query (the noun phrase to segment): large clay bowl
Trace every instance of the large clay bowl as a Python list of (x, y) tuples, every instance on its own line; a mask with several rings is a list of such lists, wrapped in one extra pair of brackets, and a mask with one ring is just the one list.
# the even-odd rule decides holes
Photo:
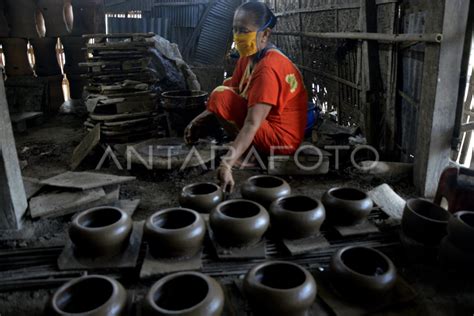
[(382, 297), (388, 293), (395, 285), (397, 277), (396, 269), (392, 261), (380, 251), (368, 247), (350, 246), (341, 249), (335, 253), (331, 259), (330, 270), (331, 282), (339, 293), (349, 300), (368, 300)]
[(324, 204), (328, 221), (337, 225), (353, 225), (361, 222), (365, 220), (371, 211), (373, 206), (373, 202), (365, 192), (355, 188), (332, 188), (325, 193), (322, 198), (322, 203)]
[(456, 213), (449, 219), (447, 228), (448, 232), (448, 237), (453, 244), (462, 249), (468, 250), (474, 253), (474, 212), (468, 211), (461, 211)]
[(300, 239), (320, 234), (320, 228), (325, 219), (325, 209), (321, 202), (310, 197), (299, 195), (292, 195), (294, 196), (283, 197), (278, 199), (272, 203), (269, 210), (270, 212), (272, 222), (272, 226), (278, 233), (278, 234), (287, 239)]
[(224, 195), (221, 188), (217, 184), (213, 183), (194, 183), (196, 184), (191, 184), (183, 188), (179, 198), (179, 202), (182, 207), (189, 208), (201, 213), (208, 213), (224, 200)]
[(201, 273), (195, 272), (181, 272), (164, 277), (154, 284), (146, 296), (143, 307), (143, 316), (166, 315), (195, 316), (218, 316), (222, 314), (224, 303), (224, 294), (220, 285), (212, 278)]
[(275, 261), (260, 264), (252, 268), (245, 277), (243, 287), (244, 291), (254, 310), (261, 315), (284, 316), (304, 316), (316, 298), (317, 290), (316, 282), (310, 273), (299, 265), (289, 262)]
[(82, 254), (90, 256), (112, 256), (118, 254), (129, 244), (129, 240), (132, 230), (133, 223), (129, 215), (120, 209), (113, 207), (97, 207), (85, 211), (81, 213), (72, 220), (72, 224), (69, 230), (69, 235), (77, 250)]
[(457, 246), (450, 240), (449, 236), (443, 238), (440, 244), (439, 251), (439, 259), (442, 266), (450, 269), (464, 271), (468, 269), (470, 273), (468, 274), (472, 275), (472, 267), (474, 267), (474, 252), (468, 250), (462, 249)]
[(209, 222), (214, 236), (220, 245), (230, 247), (241, 247), (254, 245), (259, 242), (269, 226), (270, 219), (267, 211), (259, 204), (252, 201), (239, 199), (223, 202), (216, 207), (210, 214)]
[(401, 225), (403, 231), (407, 236), (427, 245), (437, 245), (447, 233), (447, 225), (450, 215), (445, 209), (429, 201), (422, 199), (411, 199), (407, 201), (404, 210)]
[(92, 275), (71, 280), (56, 291), (52, 298), (50, 305), (51, 312), (47, 315), (72, 315), (95, 316), (113, 316), (126, 315), (127, 297), (126, 291), (121, 284), (117, 281), (108, 277), (96, 275)]
[(205, 234), (206, 229), (204, 221), (198, 213), (190, 209), (182, 208), (169, 208), (155, 213), (148, 218), (145, 224), (145, 237), (148, 242), (149, 248), (153, 256), (170, 258), (191, 257), (195, 255), (201, 250)]
[(241, 189), (241, 193), (243, 198), (254, 201), (262, 205), (267, 208), (273, 201), (281, 197), (287, 196), (291, 194), (291, 189), (288, 183), (284, 180), (278, 177), (266, 175), (258, 175), (249, 178), (242, 184)]

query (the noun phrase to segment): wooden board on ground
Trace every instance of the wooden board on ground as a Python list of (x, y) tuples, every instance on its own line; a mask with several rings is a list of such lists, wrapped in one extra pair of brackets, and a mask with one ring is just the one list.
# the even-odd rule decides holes
[(365, 235), (373, 233), (377, 233), (380, 231), (377, 226), (376, 226), (368, 220), (366, 220), (358, 224), (350, 226), (334, 226), (334, 227), (339, 233), (342, 237), (356, 236), (359, 235)]
[(316, 236), (312, 236), (308, 238), (293, 240), (283, 239), (282, 242), (285, 247), (289, 251), (291, 255), (297, 255), (302, 254), (319, 249), (328, 248), (330, 245), (326, 238), (321, 235)]
[(40, 124), (42, 121), (43, 112), (23, 112), (21, 113), (12, 113), (11, 115), (11, 119), (15, 132), (25, 132), (27, 129), (27, 123), (30, 122), (34, 122), (34, 124)]
[(373, 201), (388, 215), (397, 223), (400, 223), (403, 213), (403, 211), (406, 201), (398, 195), (388, 184), (382, 184), (373, 189), (368, 192), (368, 194)]
[(32, 197), (42, 189), (45, 186), (39, 182), (42, 182), (38, 179), (27, 177), (23, 177), (23, 181), (25, 189), (25, 191), (27, 199), (29, 199)]
[(156, 258), (151, 255), (149, 250), (147, 248), (147, 253), (140, 271), (140, 278), (144, 279), (156, 276), (161, 276), (165, 274), (173, 273), (183, 271), (202, 270), (202, 250), (194, 256), (190, 258), (182, 259), (176, 259)]
[(71, 162), (71, 170), (75, 170), (89, 154), (100, 142), (100, 132), (101, 134), (100, 124), (96, 124), (94, 128), (87, 134), (78, 146), (74, 149)]
[(126, 182), (132, 181), (136, 179), (136, 177), (126, 176), (118, 176), (107, 174), (88, 172), (67, 172), (56, 176), (42, 181), (41, 183), (47, 185), (57, 187), (75, 189), (79, 189), (86, 190), (116, 184), (120, 184)]

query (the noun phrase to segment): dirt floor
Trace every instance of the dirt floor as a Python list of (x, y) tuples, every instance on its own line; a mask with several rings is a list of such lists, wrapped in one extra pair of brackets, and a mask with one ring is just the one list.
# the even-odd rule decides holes
[[(26, 162), (23, 172), (24, 176), (42, 179), (53, 176), (68, 170), (72, 151), (83, 137), (82, 118), (71, 114), (56, 116), (40, 126), (30, 128), (26, 134), (16, 135), (16, 143), (20, 159)], [(417, 302), (411, 309), (391, 313), (389, 314), (436, 315), (474, 315), (474, 283), (461, 276), (445, 274), (434, 262), (424, 265), (413, 265), (402, 256), (397, 258), (392, 258), (397, 264), (400, 272), (419, 294)], [(159, 209), (178, 205), (178, 194), (184, 185), (195, 182), (208, 181), (215, 181), (215, 173), (198, 168), (184, 171), (152, 172), (118, 170), (113, 164), (100, 171), (120, 175), (136, 175), (138, 180), (122, 185), (121, 198), (138, 198), (142, 201), (134, 216), (134, 220), (143, 220)], [(303, 177), (286, 177), (294, 192), (320, 198), (327, 189), (338, 186), (353, 186), (368, 190), (382, 183), (384, 180), (368, 177), (355, 177), (349, 172), (332, 172), (326, 176)], [(6, 292), (0, 293), (0, 315), (40, 315), (46, 303), (54, 289)], [(63, 245), (67, 230), (68, 218), (34, 221), (29, 226), (34, 232), (34, 237), (29, 240), (0, 242), (1, 248), (42, 247), (46, 246)], [(414, 190), (406, 178), (396, 183), (390, 183), (397, 193), (406, 198), (414, 195)], [(237, 185), (251, 175), (259, 173), (258, 171), (235, 171)], [(90, 159), (78, 170), (89, 170), (94, 169), (98, 161), (97, 157)], [(239, 196), (238, 190), (231, 197)]]

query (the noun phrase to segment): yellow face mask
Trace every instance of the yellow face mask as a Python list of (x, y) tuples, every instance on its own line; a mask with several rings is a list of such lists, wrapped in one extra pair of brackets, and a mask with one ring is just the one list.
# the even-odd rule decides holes
[(233, 39), (237, 49), (241, 57), (247, 57), (255, 54), (258, 52), (257, 43), (257, 32), (251, 32), (247, 33), (234, 33)]

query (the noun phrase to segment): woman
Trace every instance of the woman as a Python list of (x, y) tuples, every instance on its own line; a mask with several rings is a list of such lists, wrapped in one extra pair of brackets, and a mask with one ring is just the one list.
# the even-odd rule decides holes
[(294, 153), (304, 138), (304, 129), (306, 124), (307, 106), (307, 95), (301, 75), (295, 65), (270, 42), (271, 29), (276, 25), (277, 19), (268, 7), (264, 3), (256, 2), (249, 2), (240, 6), (235, 12), (233, 24), (234, 42), (240, 55), (236, 68), (232, 77), (224, 81), (224, 85), (216, 88), (210, 96), (206, 110), (192, 121), (185, 130), (185, 141), (191, 143), (210, 117), (216, 116), (228, 133), (236, 136), (229, 151), (223, 158), (217, 171), (217, 175), (222, 187), (226, 191), (232, 191), (235, 184), (232, 174), (232, 168), (243, 154), (253, 145), (260, 152), (266, 154), (290, 154)]

